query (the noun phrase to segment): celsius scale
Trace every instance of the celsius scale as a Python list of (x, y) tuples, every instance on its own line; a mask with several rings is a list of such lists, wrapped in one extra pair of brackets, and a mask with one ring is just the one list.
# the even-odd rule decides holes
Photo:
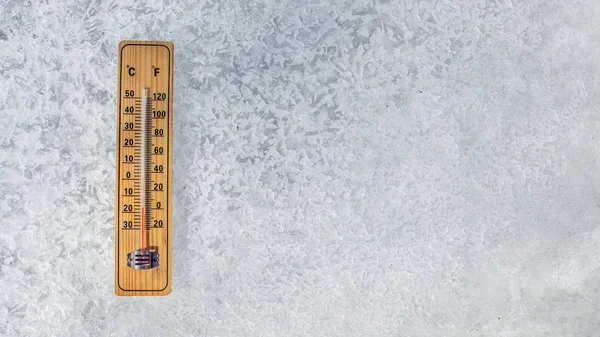
[(171, 289), (172, 260), (171, 233), (171, 182), (173, 106), (173, 46), (172, 42), (150, 41), (122, 41), (119, 46), (117, 102), (115, 232), (115, 294), (122, 296), (157, 296), (170, 294)]

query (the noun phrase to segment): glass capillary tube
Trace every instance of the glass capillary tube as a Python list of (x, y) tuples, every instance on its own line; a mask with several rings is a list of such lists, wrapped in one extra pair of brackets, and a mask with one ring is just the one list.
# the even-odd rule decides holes
[(140, 239), (141, 243), (139, 248), (144, 251), (146, 244), (146, 235), (147, 211), (146, 209), (148, 204), (147, 178), (148, 180), (147, 173), (148, 166), (147, 159), (147, 153), (149, 148), (148, 139), (148, 126), (147, 124), (149, 120), (148, 116), (151, 109), (151, 101), (149, 105), (149, 89), (145, 87), (142, 91), (141, 129), (140, 127), (141, 135), (141, 157), (140, 180), (140, 196), (141, 214)]

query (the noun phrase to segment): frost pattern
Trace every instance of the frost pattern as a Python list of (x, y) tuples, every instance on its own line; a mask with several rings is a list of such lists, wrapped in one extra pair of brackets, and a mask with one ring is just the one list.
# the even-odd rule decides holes
[[(0, 1), (0, 336), (579, 336), (593, 336), (599, 324), (600, 196), (599, 99), (600, 2), (590, 0), (356, 1), (222, 1), (160, 0)], [(166, 39), (175, 43), (174, 275), (172, 295), (162, 298), (117, 298), (113, 293), (113, 229), (116, 65), (117, 45), (121, 39)]]

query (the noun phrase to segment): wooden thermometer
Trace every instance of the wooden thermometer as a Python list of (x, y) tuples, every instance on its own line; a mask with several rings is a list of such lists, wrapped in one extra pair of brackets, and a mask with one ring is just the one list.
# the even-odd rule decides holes
[(171, 184), (173, 100), (173, 46), (172, 42), (147, 41), (122, 41), (119, 45), (117, 104), (117, 123), (115, 225), (115, 294), (122, 296), (147, 296), (168, 295), (171, 290), (172, 257), (171, 250)]

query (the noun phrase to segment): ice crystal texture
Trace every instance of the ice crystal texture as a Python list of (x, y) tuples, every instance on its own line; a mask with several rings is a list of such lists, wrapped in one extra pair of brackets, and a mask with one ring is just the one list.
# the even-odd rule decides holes
[[(593, 0), (373, 0), (365, 1), (81, 0), (0, 1), (0, 336), (418, 336), (595, 336), (600, 325), (600, 95), (600, 2)], [(121, 298), (113, 294), (115, 146), (117, 46), (122, 39), (169, 40), (175, 44), (173, 203), (173, 292), (165, 298)]]

